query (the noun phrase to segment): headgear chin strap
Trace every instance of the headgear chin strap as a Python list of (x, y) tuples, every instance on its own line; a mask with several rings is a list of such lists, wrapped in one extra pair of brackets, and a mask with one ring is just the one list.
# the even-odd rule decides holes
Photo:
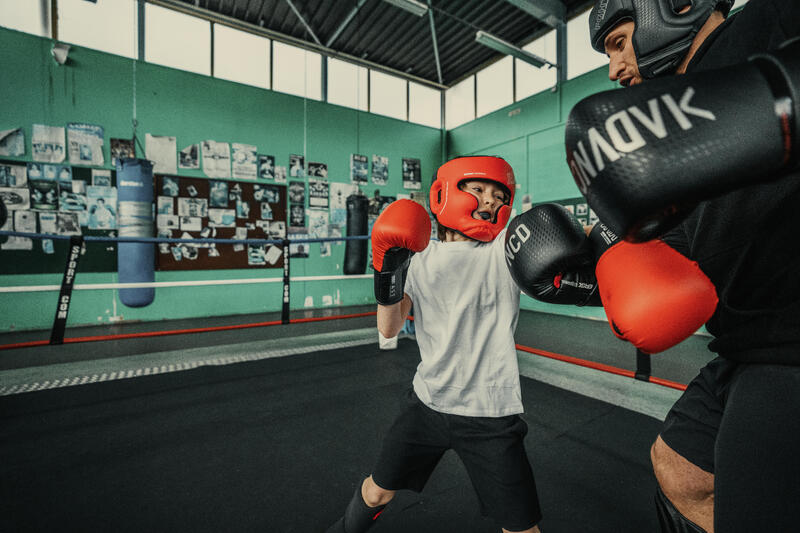
[[(513, 171), (510, 165), (502, 158), (493, 156), (468, 156), (453, 159), (440, 166), (431, 187), (429, 196), (431, 210), (438, 223), (473, 239), (484, 242), (492, 241), (505, 227), (510, 217), (516, 185)], [(470, 193), (460, 189), (458, 184), (467, 180), (484, 180), (494, 182), (501, 186), (507, 194), (507, 203), (498, 208), (493, 220), (473, 219), (473, 212), (480, 207), (477, 198)]]
[[(736, 0), (597, 0), (589, 16), (590, 41), (595, 50), (605, 54), (604, 40), (608, 33), (619, 23), (627, 20), (634, 21), (633, 43), (640, 74), (646, 79), (673, 73), (685, 56), (696, 34), (714, 10), (719, 9), (726, 17)], [(680, 9), (690, 5), (688, 12), (679, 14)]]

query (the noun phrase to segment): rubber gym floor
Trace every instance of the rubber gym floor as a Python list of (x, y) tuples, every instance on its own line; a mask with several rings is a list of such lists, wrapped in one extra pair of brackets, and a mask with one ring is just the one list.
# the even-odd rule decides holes
[[(413, 336), (401, 336), (397, 350), (378, 350), (373, 316), (342, 320), (194, 334), (0, 350), (0, 531), (323, 532), (342, 512), (358, 483), (369, 473), (384, 435), (409, 388), (420, 355)], [(649, 463), (649, 448), (671, 403), (681, 394), (675, 390), (518, 351), (527, 426), (526, 446), (537, 482), (543, 512), (542, 531), (548, 533), (659, 531), (653, 501), (655, 482)], [(480, 515), (476, 497), (458, 457), (448, 451), (422, 493), (400, 491), (372, 530), (376, 532), (498, 532), (500, 527)], [(613, 336), (604, 322), (523, 311), (517, 331), (517, 343), (629, 369), (635, 364), (635, 350)], [(711, 356), (704, 337), (696, 336), (653, 360), (653, 375), (686, 383)], [(68, 330), (67, 336), (145, 330), (150, 324)], [(0, 335), (2, 345), (45, 337), (46, 331)], [(224, 324), (268, 319), (269, 317), (225, 317), (205, 323)], [(178, 329), (190, 323), (161, 324)]]

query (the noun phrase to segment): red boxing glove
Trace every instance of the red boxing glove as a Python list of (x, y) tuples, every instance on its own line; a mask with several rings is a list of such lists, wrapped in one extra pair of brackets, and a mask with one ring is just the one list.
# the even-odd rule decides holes
[(405, 279), (411, 256), (415, 252), (422, 252), (429, 243), (431, 231), (430, 217), (424, 207), (412, 200), (402, 199), (390, 204), (379, 216), (373, 225), (371, 238), (373, 257), (373, 266), (375, 270), (374, 285), (376, 299), (380, 305), (390, 305), (402, 301)]
[(678, 344), (690, 336), (712, 316), (718, 303), (715, 287), (695, 262), (690, 260), (659, 239), (639, 244), (621, 241), (602, 224), (598, 223), (588, 237), (597, 250), (607, 247), (598, 260), (596, 271), (600, 295), (612, 328), (616, 336), (633, 344), (641, 351), (649, 354), (658, 353)]

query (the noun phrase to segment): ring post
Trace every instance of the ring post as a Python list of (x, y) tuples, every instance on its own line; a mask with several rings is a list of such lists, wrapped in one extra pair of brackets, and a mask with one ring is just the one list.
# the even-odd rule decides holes
[(636, 366), (635, 379), (643, 381), (649, 381), (651, 374), (651, 358), (649, 354), (645, 353), (638, 349), (636, 351)]
[(281, 318), (282, 324), (290, 324), (290, 241), (287, 239), (283, 239), (282, 243), (283, 253), (283, 298)]
[(59, 295), (57, 309), (51, 333), (50, 344), (63, 344), (64, 337), (69, 307), (77, 269), (78, 261), (80, 257), (83, 244), (83, 235), (70, 236), (70, 243), (67, 255), (66, 265)]

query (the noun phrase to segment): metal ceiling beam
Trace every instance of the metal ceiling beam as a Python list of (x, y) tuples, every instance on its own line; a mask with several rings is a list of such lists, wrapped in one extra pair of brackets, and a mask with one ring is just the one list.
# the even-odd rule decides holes
[(534, 66), (539, 68), (546, 66), (556, 68), (555, 64), (541, 57), (519, 48), (512, 44), (484, 31), (477, 31), (475, 39), (478, 43), (500, 52), (504, 54), (513, 56)]
[(290, 7), (309, 33), (314, 40), (318, 45), (322, 46), (322, 44), (308, 23), (295, 6), (292, 0), (285, 0)]
[(423, 85), (441, 90), (449, 88), (445, 85), (361, 58), (298, 38), (208, 10), (196, 7), (179, 0), (141, 0), (144, 2), (156, 5), (212, 22), (224, 24), (230, 27), (244, 31), (280, 42), (335, 58), (415, 82)]
[(556, 38), (557, 44), (556, 49), (557, 77), (557, 83), (560, 84), (567, 80), (567, 38), (566, 23), (559, 25), (556, 29)]
[(427, 0), (428, 6), (429, 8), (428, 13), (431, 33), (437, 74), (439, 83), (442, 84), (443, 82), (441, 66), (439, 55), (437, 35), (435, 26), (431, 0)]
[(336, 40), (342, 32), (349, 24), (355, 16), (358, 11), (367, 0), (359, 0), (357, 5), (353, 8), (339, 26), (328, 40), (325, 45), (326, 47), (330, 47)]
[(243, 16), (243, 20), (247, 21), (251, 6), (252, 0), (248, 0), (247, 2)]
[(266, 7), (266, 0), (262, 0), (261, 6), (258, 12), (255, 22), (256, 25), (263, 27), (264, 25), (264, 11)]
[(505, 0), (509, 3), (524, 11), (554, 28), (558, 28), (558, 25), (566, 22), (566, 5), (560, 0)]

